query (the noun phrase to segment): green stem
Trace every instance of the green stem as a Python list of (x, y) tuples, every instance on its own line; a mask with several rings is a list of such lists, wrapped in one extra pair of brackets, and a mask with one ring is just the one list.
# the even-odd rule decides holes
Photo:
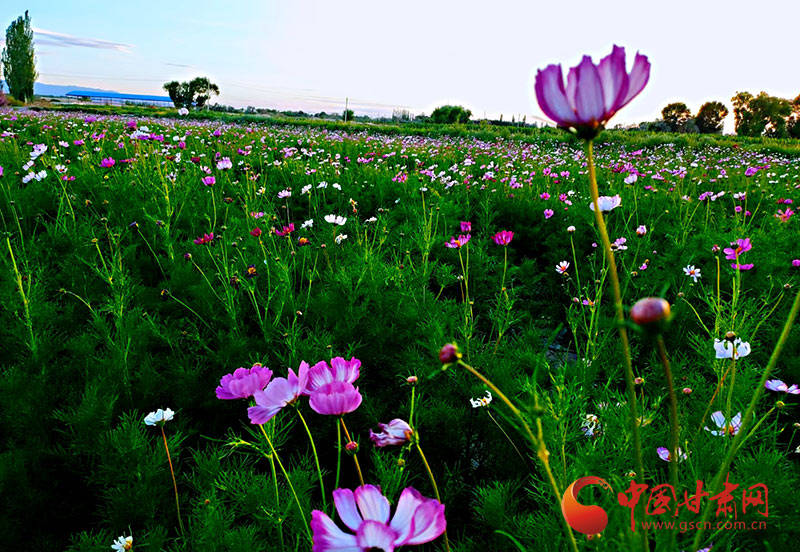
[[(361, 469), (357, 457), (357, 452), (353, 450), (353, 457), (354, 461), (358, 474), (361, 485), (365, 485)], [(346, 438), (348, 443), (353, 441), (352, 440), (345, 424), (343, 417), (340, 417), (341, 426), (345, 433)]]
[[(670, 482), (673, 488), (678, 488), (678, 465), (680, 458), (678, 451), (679, 435), (679, 427), (677, 407), (677, 400), (673, 383), (673, 378), (669, 359), (667, 353), (663, 337), (660, 333), (657, 338), (658, 353), (664, 369), (670, 400), (670, 431), (671, 435), (669, 464)], [(670, 534), (672, 548), (675, 548), (677, 533), (673, 531)]]
[(278, 465), (287, 481), (287, 483), (292, 493), (305, 528), (308, 538), (311, 540), (310, 528), (297, 494), (291, 480), (276, 451), (271, 441), (264, 428), (263, 424), (258, 424), (260, 429), (266, 440)]
[[(795, 298), (779, 339), (765, 368), (760, 381), (756, 387), (735, 438), (714, 479), (710, 491), (712, 495), (718, 493), (724, 477), (727, 472), (734, 457), (745, 437), (745, 432), (754, 414), (755, 406), (763, 392), (765, 384), (776, 364), (782, 350), (787, 340), (792, 326), (800, 310), (800, 290)], [(705, 523), (710, 519), (713, 503), (709, 502), (704, 510), (703, 515), (693, 542), (693, 548), (697, 549), (702, 541)]]
[[(624, 325), (624, 314), (618, 273), (605, 222), (599, 206), (599, 196), (593, 156), (593, 140), (586, 140), (586, 146), (587, 162), (589, 174), (589, 181), (596, 222), (602, 241), (611, 276), (615, 308), (615, 315), (621, 342), (625, 364), (625, 374), (630, 416), (630, 423), (634, 441), (634, 460), (638, 476), (643, 478), (644, 474), (639, 427), (632, 362), (627, 331)], [(643, 549), (650, 550), (646, 532), (642, 532), (642, 539)]]
[(184, 533), (184, 527), (183, 527), (178, 493), (176, 480), (170, 454), (164, 429), (163, 422), (160, 426), (170, 469), (174, 490), (177, 514), (180, 531), (183, 536)]
[(309, 428), (299, 408), (295, 409), (304, 427), (309, 438), (315, 460), (323, 502), (324, 509), (327, 509), (327, 502), (319, 460), (314, 440)]
[[(433, 488), (436, 499), (441, 503), (442, 503), (438, 487), (429, 464), (418, 442), (418, 436), (415, 431), (414, 439), (416, 448), (426, 469)], [(450, 547), (446, 529), (443, 534), (446, 552), (450, 552)]]
[[(521, 412), (495, 384), (474, 368), (459, 359), (458, 364), (484, 383), (491, 389), (500, 400), (506, 404), (515, 416), (522, 424), (526, 434), (532, 445), (537, 451), (537, 455), (541, 462), (544, 468), (551, 488), (558, 504), (560, 504), (562, 497), (559, 488), (551, 470), (549, 460), (549, 453), (546, 448), (543, 438), (539, 439), (534, 434)], [(565, 531), (570, 541), (571, 548), (574, 552), (578, 551), (577, 543), (571, 528), (567, 523), (565, 519), (561, 516), (564, 523)], [(541, 420), (537, 419), (538, 430), (540, 437), (543, 437), (541, 424)]]
[[(276, 510), (280, 512), (280, 500), (278, 484), (277, 477), (277, 471), (275, 465), (275, 460), (273, 456), (269, 454), (268, 458), (271, 466), (271, 470), (273, 479), (275, 498)], [(284, 543), (284, 541), (282, 526), (283, 524), (281, 519), (279, 517), (277, 526), (278, 526), (279, 537), (282, 547)]]

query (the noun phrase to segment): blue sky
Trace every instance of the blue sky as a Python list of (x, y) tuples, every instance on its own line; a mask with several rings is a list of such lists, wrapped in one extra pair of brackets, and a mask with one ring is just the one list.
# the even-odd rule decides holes
[(727, 102), (736, 91), (743, 90), (793, 97), (800, 93), (795, 44), (800, 2), (685, 1), (661, 2), (604, 1), (512, 2), (503, 0), (448, 2), (408, 0), (399, 2), (349, 0), (329, 1), (140, 1), (116, 2), (3, 0), (0, 10), (0, 27), (29, 8), (36, 34), (40, 82), (109, 88), (124, 92), (162, 94), (161, 84), (204, 74), (220, 85), (219, 103), (338, 112), (348, 96), (356, 112), (390, 114), (395, 106), (421, 113), (447, 101), (468, 105), (477, 116), (541, 116), (531, 88), (536, 69), (553, 62), (574, 66), (585, 52), (598, 61), (615, 43), (627, 47), (630, 63), (636, 49), (649, 56), (654, 69), (645, 92), (611, 122), (626, 123), (655, 118), (666, 103), (680, 99), (696, 110), (703, 101), (715, 99)]

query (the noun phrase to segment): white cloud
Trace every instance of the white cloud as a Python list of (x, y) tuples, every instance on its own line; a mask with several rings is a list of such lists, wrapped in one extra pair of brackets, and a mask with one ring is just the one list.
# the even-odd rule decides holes
[(71, 35), (33, 27), (33, 30), (35, 34), (37, 43), (42, 44), (71, 47), (72, 46), (99, 49), (105, 49), (117, 51), (123, 53), (131, 53), (132, 45), (99, 39), (79, 37)]

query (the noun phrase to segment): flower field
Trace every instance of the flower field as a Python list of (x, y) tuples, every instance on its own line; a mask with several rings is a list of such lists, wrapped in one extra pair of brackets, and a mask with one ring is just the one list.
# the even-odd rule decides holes
[[(0, 113), (0, 235), (1, 500), (0, 534), (18, 550), (107, 550), (120, 533), (134, 538), (119, 550), (312, 550), (449, 550), (462, 552), (493, 550), (788, 550), (798, 537), (796, 490), (800, 484), (800, 336), (786, 322), (796, 315), (800, 273), (799, 217), (800, 155), (758, 141), (700, 140), (607, 132), (594, 139), (593, 151), (576, 138), (544, 131), (517, 140), (500, 136), (391, 134), (343, 125), (289, 126), (54, 112)], [(580, 504), (600, 505), (608, 515), (607, 529), (581, 531), (561, 514), (568, 486), (589, 475), (610, 486), (580, 493)], [(617, 323), (611, 268), (597, 220), (606, 225), (624, 309)], [(600, 197), (593, 203), (589, 185), (594, 170)], [(652, 489), (671, 484), (666, 501)], [(673, 531), (654, 524), (673, 521)]]

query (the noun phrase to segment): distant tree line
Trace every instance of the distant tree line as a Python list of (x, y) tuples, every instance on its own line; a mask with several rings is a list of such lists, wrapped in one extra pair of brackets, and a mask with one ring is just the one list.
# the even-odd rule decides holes
[(756, 97), (748, 92), (738, 92), (732, 99), (734, 109), (735, 127), (738, 135), (747, 136), (764, 136), (776, 138), (800, 138), (800, 94), (792, 100), (771, 96), (762, 91)]

